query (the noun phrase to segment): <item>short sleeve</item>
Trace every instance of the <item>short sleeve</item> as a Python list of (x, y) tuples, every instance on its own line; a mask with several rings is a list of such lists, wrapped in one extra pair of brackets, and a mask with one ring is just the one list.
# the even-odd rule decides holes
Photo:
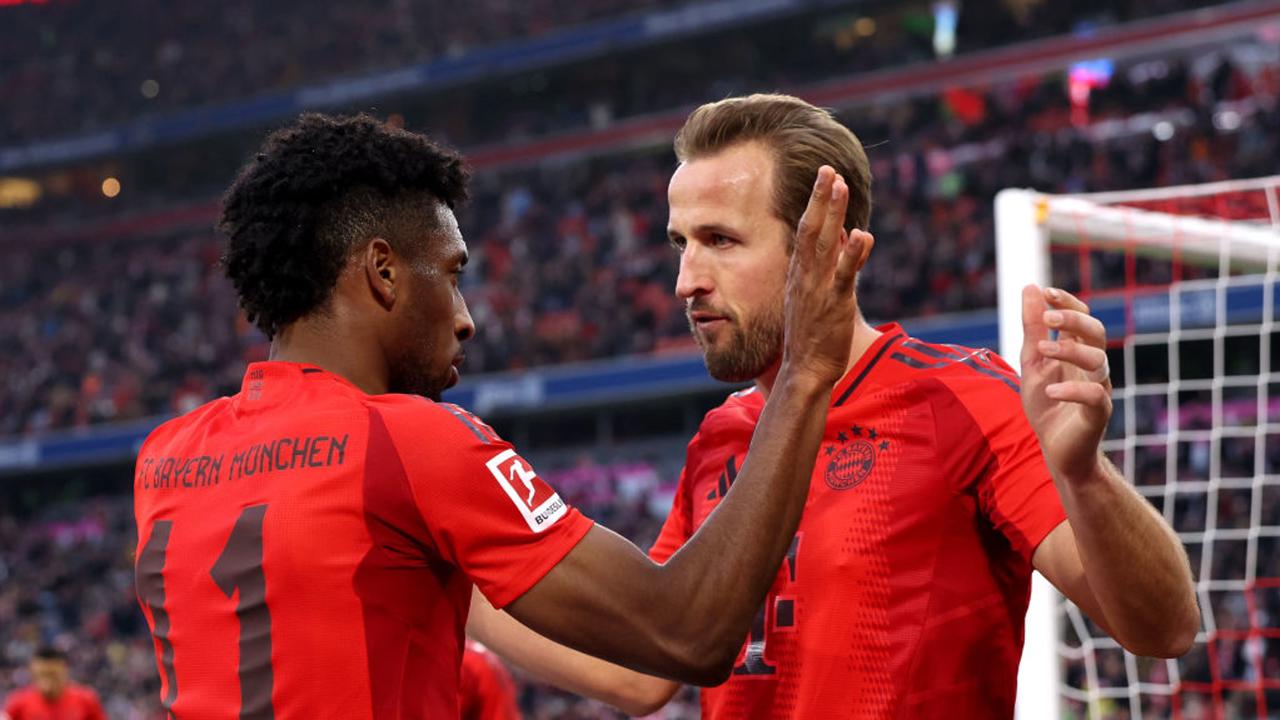
[(681, 547), (686, 543), (693, 533), (691, 508), (688, 497), (690, 491), (687, 478), (687, 469), (682, 469), (671, 509), (657, 538), (647, 554), (655, 563), (664, 563)]
[[(954, 477), (970, 481), (982, 513), (1023, 559), (1030, 563), (1037, 547), (1049, 533), (1067, 518), (1034, 432), (1023, 410), (1015, 376), (1008, 370), (997, 379), (986, 377), (949, 385), (952, 391), (940, 405), (935, 404), (935, 421), (938, 426), (940, 459)], [(992, 372), (1006, 368), (1001, 362)]]
[(497, 609), (508, 605), (542, 579), (587, 533), (594, 523), (571, 507), (534, 471), (531, 465), (487, 425), (458, 406), (415, 399), (410, 412), (400, 408), (386, 414), (388, 429), (405, 471), (413, 500), (425, 522), (431, 544), (443, 559), (463, 570)]

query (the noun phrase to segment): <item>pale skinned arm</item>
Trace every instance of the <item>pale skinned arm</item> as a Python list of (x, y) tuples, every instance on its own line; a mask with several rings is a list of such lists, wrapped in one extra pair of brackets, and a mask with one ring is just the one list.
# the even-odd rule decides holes
[[(1065, 291), (1028, 286), (1023, 293), (1024, 346), (1021, 353), (1023, 406), (1038, 438), (1068, 518), (1047, 536), (1033, 555), (1034, 567), (1131, 653), (1156, 657), (1177, 657), (1189, 651), (1200, 625), (1200, 615), (1187, 556), (1175, 533), (1149, 503), (1137, 493), (1098, 449), (1112, 412), (1111, 387), (1105, 352), (1105, 329), (1084, 303)], [(1050, 328), (1059, 330), (1058, 341), (1049, 340)]]
[(798, 230), (788, 275), (785, 308), (786, 326), (781, 369), (752, 438), (746, 460), (733, 487), (690, 540), (663, 565), (655, 564), (629, 541), (598, 525), (545, 576), (506, 608), (512, 617), (541, 635), (578, 650), (644, 672), (694, 684), (715, 685), (726, 679), (754, 614), (770, 586), (801, 517), (833, 387), (847, 365), (857, 307), (852, 287), (873, 241), (861, 232), (847, 237), (842, 229), (849, 188), (829, 167), (823, 167)]
[(473, 590), (471, 611), (467, 627), (468, 635), (484, 644), (506, 661), (541, 681), (579, 695), (596, 699), (613, 706), (632, 716), (642, 716), (654, 713), (668, 702), (681, 686), (678, 682), (637, 672), (585, 654), (549, 640), (522, 625), (508, 614), (493, 608), (480, 592)]

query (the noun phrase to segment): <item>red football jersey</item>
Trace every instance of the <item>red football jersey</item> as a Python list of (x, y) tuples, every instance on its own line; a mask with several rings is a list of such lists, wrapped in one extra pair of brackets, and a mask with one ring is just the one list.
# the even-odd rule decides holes
[[(1012, 718), (1034, 549), (1066, 517), (1035, 437), (1021, 407), (1017, 377), (999, 357), (984, 350), (927, 344), (907, 337), (900, 327), (891, 324), (836, 387), (800, 527), (728, 682), (702, 692), (703, 716), (709, 720), (748, 718), (947, 719)], [(737, 393), (707, 415), (690, 445), (673, 508), (650, 555), (663, 562), (691, 536), (728, 490), (744, 460), (764, 399), (752, 389)]]
[(317, 367), (269, 361), (249, 366), (240, 393), (212, 402), (155, 430), (141, 448), (135, 475), (135, 509), (139, 535), (136, 566), (138, 596), (153, 633), (165, 707), (179, 718), (458, 718), (459, 672), (471, 586), (475, 584), (498, 608), (507, 605), (541, 579), (588, 531), (592, 522), (567, 506), (491, 428), (458, 407), (408, 395), (368, 395), (343, 379)]
[(480, 643), (468, 640), (466, 644), (462, 662), (460, 694), (461, 720), (519, 720), (520, 716), (517, 703), (515, 685), (509, 673), (500, 659)]
[(63, 692), (54, 700), (47, 699), (33, 686), (13, 692), (6, 701), (3, 713), (11, 720), (106, 720), (106, 716), (96, 693), (91, 689), (80, 685), (70, 684), (64, 688)]

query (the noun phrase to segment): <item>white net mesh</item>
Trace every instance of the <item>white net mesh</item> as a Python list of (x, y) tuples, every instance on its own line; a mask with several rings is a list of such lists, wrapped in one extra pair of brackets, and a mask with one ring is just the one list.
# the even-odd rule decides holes
[(1060, 600), (1056, 608), (1060, 715), (1069, 718), (1280, 718), (1280, 369), (1280, 334), (1275, 325), (1277, 262), (1280, 258), (1280, 177), (1261, 180), (1107, 195), (1037, 198), (1035, 219), (1041, 237), (1048, 237), (1048, 272), (1052, 283), (1081, 294), (1108, 327), (1115, 410), (1103, 447), (1141, 493), (1163, 513), (1189, 551), (1204, 621), (1193, 650), (1180, 660), (1157, 660), (1129, 655), (1068, 601)]

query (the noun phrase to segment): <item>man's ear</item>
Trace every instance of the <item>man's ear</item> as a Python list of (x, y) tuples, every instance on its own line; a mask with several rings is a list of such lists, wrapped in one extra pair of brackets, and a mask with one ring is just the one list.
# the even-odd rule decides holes
[(363, 266), (364, 274), (373, 297), (379, 304), (388, 309), (393, 306), (396, 300), (398, 279), (400, 279), (398, 258), (388, 242), (383, 238), (375, 237), (366, 246), (363, 252)]

